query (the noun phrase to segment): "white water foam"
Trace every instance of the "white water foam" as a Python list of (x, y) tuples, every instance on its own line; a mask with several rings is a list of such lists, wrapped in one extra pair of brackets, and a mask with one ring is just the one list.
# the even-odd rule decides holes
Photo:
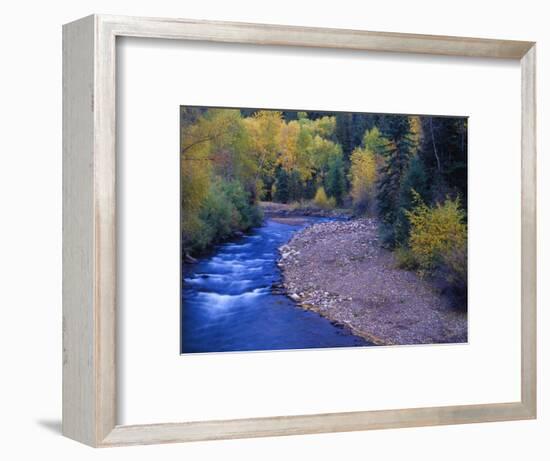
[(201, 301), (202, 305), (212, 311), (222, 310), (227, 309), (239, 302), (256, 298), (263, 296), (269, 293), (269, 288), (264, 287), (260, 288), (257, 288), (251, 291), (236, 295), (199, 292), (196, 296)]

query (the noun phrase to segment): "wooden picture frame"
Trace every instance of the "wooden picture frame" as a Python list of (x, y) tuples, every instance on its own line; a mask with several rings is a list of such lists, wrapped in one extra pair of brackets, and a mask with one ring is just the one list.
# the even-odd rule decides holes
[[(346, 431), (511, 420), (534, 419), (536, 414), (536, 150), (535, 43), (530, 42), (268, 25), (187, 20), (140, 18), (93, 15), (63, 26), (63, 435), (95, 447)], [(520, 61), (522, 74), (522, 113), (521, 322), (521, 401), (489, 404), (273, 417), (233, 420), (125, 426), (117, 425), (116, 348), (116, 172), (115, 42), (119, 36), (363, 50), (511, 59)]]

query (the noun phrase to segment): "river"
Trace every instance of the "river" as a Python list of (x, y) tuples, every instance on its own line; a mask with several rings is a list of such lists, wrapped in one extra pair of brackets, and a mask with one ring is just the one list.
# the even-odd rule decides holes
[(292, 224), (266, 219), (263, 226), (236, 241), (219, 245), (213, 251), (210, 256), (200, 259), (198, 263), (185, 266), (183, 270), (181, 348), (182, 353), (246, 351), (339, 347), (369, 345), (366, 341), (313, 312), (303, 310), (285, 295), (273, 292), (271, 286), (281, 281), (281, 272), (276, 264), (278, 257), (278, 247), (288, 241), (295, 232), (314, 222), (328, 220), (324, 218), (307, 218)]

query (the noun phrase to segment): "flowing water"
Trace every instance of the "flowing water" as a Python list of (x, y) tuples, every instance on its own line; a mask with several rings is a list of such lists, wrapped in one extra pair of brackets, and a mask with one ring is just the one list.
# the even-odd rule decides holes
[(308, 218), (301, 224), (289, 224), (267, 219), (263, 226), (235, 242), (219, 245), (211, 256), (202, 259), (196, 264), (186, 266), (183, 271), (181, 353), (320, 348), (369, 345), (362, 338), (355, 336), (345, 329), (334, 325), (318, 314), (301, 309), (294, 302), (284, 295), (272, 292), (271, 286), (281, 281), (281, 273), (276, 264), (278, 257), (278, 247), (288, 241), (294, 233), (309, 224), (323, 220), (323, 218)]

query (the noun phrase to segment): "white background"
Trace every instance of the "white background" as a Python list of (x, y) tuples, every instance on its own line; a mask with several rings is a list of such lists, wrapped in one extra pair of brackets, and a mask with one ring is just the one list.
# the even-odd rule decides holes
[[(548, 163), (541, 148), (550, 140), (545, 128), (547, 108), (550, 101), (545, 86), (549, 74), (550, 56), (547, 46), (550, 38), (543, 3), (528, 0), (518, 3), (466, 1), (458, 2), (415, 1), (357, 2), (352, 0), (335, 2), (300, 2), (279, 0), (275, 2), (216, 1), (172, 2), (86, 0), (77, 3), (65, 1), (51, 3), (24, 1), (4, 6), (1, 33), (3, 63), (1, 76), (2, 130), (0, 138), (2, 219), (0, 304), (4, 315), (1, 325), (2, 367), (1, 395), (3, 454), (7, 459), (21, 459), (40, 456), (87, 459), (119, 459), (125, 456), (135, 459), (253, 459), (363, 457), (391, 459), (455, 460), (476, 459), (548, 459), (547, 435), (550, 429), (550, 406), (546, 397), (549, 341), (541, 332), (549, 331), (549, 317), (545, 312), (550, 292), (543, 282), (549, 277), (547, 239), (549, 219), (546, 197), (550, 193)], [(303, 25), (534, 40), (538, 41), (539, 91), (539, 354), (541, 395), (538, 421), (471, 425), (278, 438), (115, 449), (94, 451), (59, 436), (61, 396), (61, 24), (92, 12), (218, 19)], [(507, 248), (503, 248), (497, 263), (508, 262)]]
[[(119, 165), (119, 304), (120, 424), (236, 418), (519, 401), (520, 397), (520, 113), (520, 67), (516, 62), (355, 52), (345, 54), (308, 49), (206, 44), (123, 38), (119, 47)], [(469, 115), (469, 345), (336, 349), (179, 356), (179, 124), (178, 104), (337, 110), (454, 115)], [(508, 248), (506, 264), (495, 264), (504, 248)], [(488, 186), (487, 172), (498, 171)], [(219, 69), (233, 69), (222, 75)]]

